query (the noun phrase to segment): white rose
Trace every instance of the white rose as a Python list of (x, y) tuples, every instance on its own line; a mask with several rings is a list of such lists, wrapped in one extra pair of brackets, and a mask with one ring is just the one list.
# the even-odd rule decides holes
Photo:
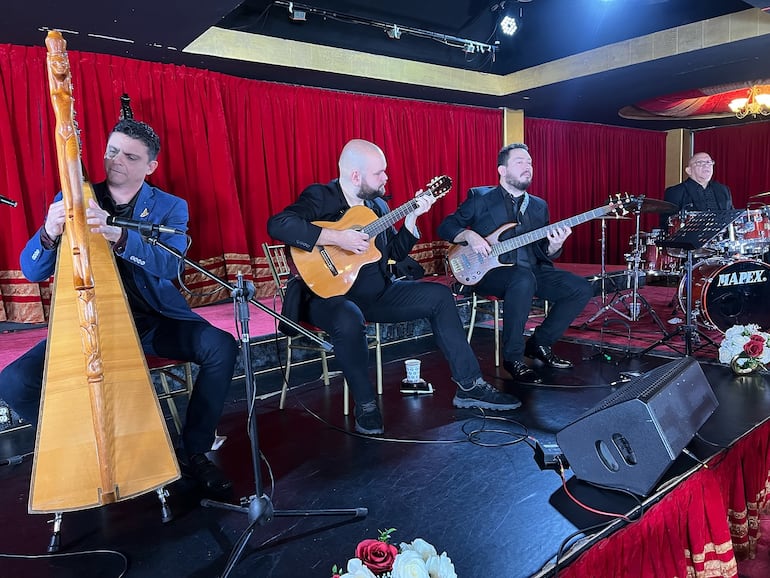
[(430, 578), (424, 561), (419, 553), (413, 550), (406, 550), (396, 556), (391, 574), (391, 578)]
[(400, 543), (400, 552), (409, 551), (416, 551), (422, 557), (423, 561), (427, 561), (432, 556), (436, 556), (437, 552), (434, 546), (421, 538), (417, 538), (410, 544)]
[(342, 574), (341, 578), (376, 578), (376, 577), (369, 568), (365, 566), (361, 560), (357, 558), (353, 558), (348, 561), (347, 568), (347, 573)]
[(457, 578), (454, 567), (450, 559), (444, 551), (440, 556), (431, 556), (426, 563), (426, 565), (430, 578)]

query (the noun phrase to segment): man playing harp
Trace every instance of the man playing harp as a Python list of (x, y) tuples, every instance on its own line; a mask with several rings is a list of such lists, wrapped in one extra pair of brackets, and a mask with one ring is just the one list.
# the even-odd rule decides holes
[[(188, 219), (187, 203), (182, 199), (149, 185), (144, 179), (157, 169), (160, 140), (150, 125), (130, 119), (123, 119), (115, 126), (109, 136), (104, 158), (106, 181), (93, 185), (96, 201), (91, 200), (86, 212), (87, 223), (92, 233), (100, 233), (111, 245), (143, 350), (148, 354), (197, 363), (200, 369), (189, 403), (181, 439), (180, 457), (183, 469), (207, 491), (218, 493), (231, 488), (231, 481), (204, 455), (211, 447), (233, 373), (238, 349), (237, 341), (228, 333), (218, 329), (193, 312), (172, 282), (177, 274), (179, 261), (164, 250), (145, 242), (139, 232), (107, 224), (107, 216), (146, 220), (186, 230)], [(45, 359), (46, 345), (45, 339), (0, 372), (0, 395), (25, 421), (37, 426)], [(20, 258), (23, 275), (33, 283), (48, 279), (54, 272), (57, 248), (63, 233), (66, 216), (64, 202), (60, 192), (49, 207), (45, 223), (27, 243)]]

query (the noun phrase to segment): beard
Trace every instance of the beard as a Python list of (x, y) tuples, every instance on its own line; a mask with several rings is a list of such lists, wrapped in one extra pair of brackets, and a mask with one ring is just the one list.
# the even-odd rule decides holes
[(379, 188), (375, 188), (371, 187), (364, 182), (361, 186), (361, 189), (358, 193), (358, 198), (365, 200), (372, 200), (378, 197), (381, 197), (385, 195), (384, 185)]
[(531, 184), (533, 178), (529, 177), (525, 177), (521, 179), (517, 179), (509, 175), (505, 175), (505, 182), (510, 186), (518, 190), (522, 191), (526, 191)]

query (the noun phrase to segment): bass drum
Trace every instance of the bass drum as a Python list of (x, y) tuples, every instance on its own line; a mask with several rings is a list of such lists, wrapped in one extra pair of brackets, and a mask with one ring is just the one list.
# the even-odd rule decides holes
[[(721, 259), (709, 259), (694, 265), (692, 273), (692, 297), (693, 311), (700, 312), (700, 320), (706, 327), (724, 332), (734, 325), (758, 324), (763, 331), (770, 327), (770, 266), (760, 261), (748, 260), (729, 261)], [(682, 311), (686, 311), (686, 274), (679, 284), (679, 301)]]

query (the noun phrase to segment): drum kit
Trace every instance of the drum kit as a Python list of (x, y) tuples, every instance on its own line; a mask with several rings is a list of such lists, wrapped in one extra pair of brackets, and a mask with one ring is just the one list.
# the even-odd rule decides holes
[[(770, 206), (755, 202), (743, 210), (730, 212), (729, 221), (722, 229), (717, 222), (716, 234), (702, 245), (690, 249), (674, 246), (668, 241), (679, 237), (690, 227), (700, 228), (700, 223), (713, 223), (713, 216), (724, 212), (677, 211), (676, 205), (665, 201), (640, 197), (638, 204), (629, 208), (636, 214), (636, 228), (629, 240), (630, 252), (624, 254), (633, 283), (628, 292), (615, 294), (609, 301), (602, 284), (602, 308), (585, 323), (590, 323), (608, 311), (612, 311), (631, 321), (636, 321), (647, 310), (665, 335), (666, 329), (638, 291), (640, 276), (679, 277), (678, 294), (671, 303), (687, 313), (687, 303), (690, 298), (692, 321), (708, 329), (724, 332), (734, 325), (757, 324), (763, 329), (770, 328), (770, 266), (762, 260), (770, 250)], [(673, 214), (668, 218), (666, 228), (654, 228), (650, 232), (640, 231), (640, 213)], [(602, 221), (602, 278), (605, 278), (605, 221)], [(756, 195), (752, 199), (770, 197), (770, 191)], [(692, 294), (687, 296), (688, 278), (691, 279), (690, 290)]]

